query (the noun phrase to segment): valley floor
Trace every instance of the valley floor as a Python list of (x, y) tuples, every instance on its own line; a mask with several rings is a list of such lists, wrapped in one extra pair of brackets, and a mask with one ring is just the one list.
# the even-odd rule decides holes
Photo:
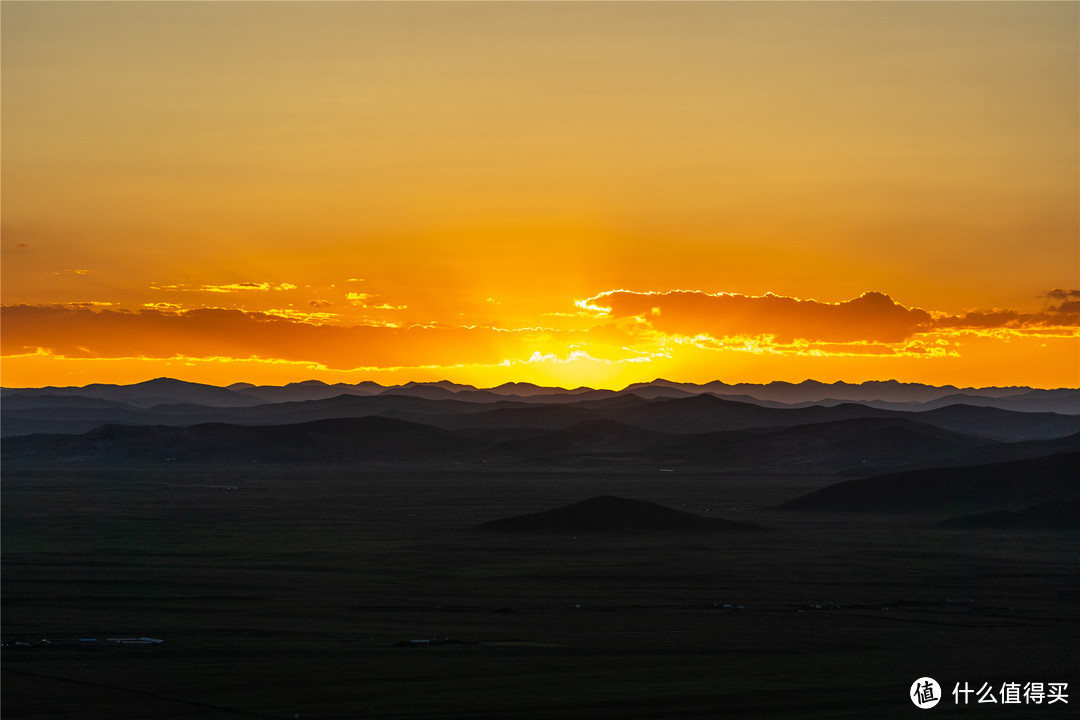
[[(945, 694), (933, 717), (1057, 718), (1074, 716), (1080, 689), (1080, 534), (940, 530), (934, 517), (807, 514), (769, 510), (774, 505), (834, 482), (835, 478), (664, 473), (519, 473), (300, 466), (157, 467), (114, 469), (5, 468), (2, 505), (3, 717), (39, 720), (65, 718), (712, 718), (850, 718), (919, 716), (908, 695), (916, 678), (933, 676)], [(484, 533), (473, 528), (488, 520), (551, 508), (598, 495), (621, 495), (698, 513), (756, 522), (772, 530), (748, 535), (593, 534), (555, 535)], [(1068, 703), (957, 704), (950, 691), (966, 682), (974, 689), (1011, 683), (1068, 683)], [(110, 638), (161, 638), (164, 643), (118, 644)]]

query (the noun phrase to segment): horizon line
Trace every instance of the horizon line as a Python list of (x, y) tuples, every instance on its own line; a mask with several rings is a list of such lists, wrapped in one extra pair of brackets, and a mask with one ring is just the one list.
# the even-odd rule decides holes
[[(281, 388), (298, 385), (310, 385), (315, 384), (327, 387), (358, 387), (371, 384), (384, 389), (405, 389), (418, 386), (436, 386), (455, 393), (465, 391), (491, 391), (508, 386), (526, 386), (566, 392), (599, 391), (606, 390), (619, 393), (659, 384), (704, 388), (711, 385), (719, 385), (732, 388), (743, 387), (765, 387), (775, 385), (799, 386), (808, 385), (859, 387), (869, 385), (890, 385), (963, 390), (1021, 389), (1040, 390), (1080, 390), (1080, 386), (1037, 387), (1032, 385), (958, 385), (950, 383), (939, 385), (929, 383), (902, 381), (893, 378), (882, 380), (867, 380), (856, 382), (840, 380), (825, 383), (810, 377), (796, 382), (785, 380), (774, 380), (767, 382), (729, 382), (717, 379), (701, 382), (679, 381), (658, 377), (651, 380), (634, 382), (620, 388), (596, 388), (589, 386), (565, 387), (557, 385), (541, 385), (527, 381), (510, 381), (486, 387), (444, 379), (431, 381), (409, 381), (397, 384), (385, 385), (373, 380), (364, 380), (354, 383), (344, 382), (330, 383), (313, 378), (276, 385), (272, 384), (257, 384), (244, 381), (238, 381), (222, 385), (186, 380), (169, 376), (159, 376), (145, 380), (128, 383), (91, 382), (84, 385), (0, 386), (0, 390), (9, 391), (59, 389), (78, 389), (96, 386), (131, 387), (161, 381), (166, 381), (228, 390), (238, 386), (257, 388)], [(445, 386), (460, 388), (455, 391)]]

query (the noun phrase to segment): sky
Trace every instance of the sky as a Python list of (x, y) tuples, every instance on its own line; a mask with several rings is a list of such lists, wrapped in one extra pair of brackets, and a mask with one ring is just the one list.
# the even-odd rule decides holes
[(0, 380), (7, 387), (137, 382), (163, 376), (213, 384), (448, 380), (488, 387), (511, 381), (611, 389), (660, 377), (683, 382), (849, 381), (884, 380), (963, 386), (1080, 387), (1080, 3), (1070, 2), (7, 2), (0, 4), (2, 162)]

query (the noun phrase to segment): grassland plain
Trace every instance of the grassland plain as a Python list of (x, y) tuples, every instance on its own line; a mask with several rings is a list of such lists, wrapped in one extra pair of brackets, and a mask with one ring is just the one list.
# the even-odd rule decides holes
[[(1080, 540), (1079, 534), (941, 530), (935, 517), (778, 512), (770, 507), (834, 482), (836, 478), (637, 472), (529, 472), (315, 465), (201, 465), (163, 464), (115, 468), (6, 467), (2, 502), (3, 637), (32, 645), (3, 649), (3, 718), (579, 718), (795, 718), (936, 717), (1056, 718), (1073, 716), (1080, 696), (1051, 705), (955, 704), (950, 692), (955, 683), (1065, 682), (1080, 694)], [(757, 522), (771, 529), (764, 534), (502, 534), (476, 531), (481, 522), (551, 508), (599, 495), (632, 497), (700, 514)], [(937, 678), (946, 696), (936, 708), (922, 712), (908, 700), (909, 685), (922, 675)], [(78, 638), (161, 637), (161, 646), (121, 646)]]

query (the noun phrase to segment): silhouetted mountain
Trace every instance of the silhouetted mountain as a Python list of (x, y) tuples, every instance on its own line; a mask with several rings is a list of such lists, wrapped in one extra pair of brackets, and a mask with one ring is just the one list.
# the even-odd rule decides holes
[(684, 398), (660, 398), (627, 411), (619, 418), (623, 422), (644, 428), (676, 433), (700, 433), (820, 422), (843, 418), (837, 411), (811, 414), (815, 409), (809, 409), (798, 418), (787, 411), (723, 399), (710, 394), (703, 394)]
[(687, 469), (710, 469), (721, 471), (773, 472), (824, 475), (842, 472), (868, 474), (892, 469), (938, 466), (969, 457), (972, 453), (997, 446), (998, 442), (943, 430), (903, 419), (869, 418), (783, 428), (744, 430), (694, 434), (677, 434), (639, 428), (604, 419), (581, 422), (568, 428), (498, 444), (483, 453), (493, 462), (552, 466), (585, 465), (621, 466), (635, 464)]
[(345, 461), (402, 462), (449, 461), (477, 450), (483, 444), (440, 429), (383, 417), (363, 417), (338, 420), (325, 420), (295, 425), (252, 426), (207, 424), (185, 427), (109, 425), (80, 436), (36, 435), (6, 439), (3, 446), (4, 460), (80, 460), (110, 462), (138, 461), (257, 462), (274, 461), (336, 462)]
[(387, 389), (392, 389), (401, 388), (408, 389), (420, 387), (434, 387), (444, 389), (452, 392), (473, 391), (479, 389), (472, 385), (457, 383), (444, 380), (431, 382), (419, 382), (411, 381), (398, 386), (393, 386)]
[[(729, 384), (718, 381), (701, 384), (672, 382), (661, 378), (648, 383), (638, 383), (627, 386), (625, 390), (636, 390), (653, 386), (683, 390), (693, 394), (711, 393), (724, 396), (742, 394), (759, 400), (777, 402), (785, 404), (820, 403), (827, 401), (866, 402), (882, 401), (900, 403), (925, 403), (950, 395), (998, 398), (1019, 395), (1030, 392), (1031, 388), (1022, 387), (960, 388), (950, 385), (939, 387), (915, 383), (902, 383), (894, 380), (872, 381), (854, 384), (844, 382), (826, 383), (811, 380), (795, 383), (776, 381), (765, 384), (738, 383)], [(1080, 413), (1080, 407), (1073, 412)]]
[(1066, 437), (1038, 440), (1015, 442), (1001, 442), (977, 449), (967, 454), (958, 456), (957, 465), (976, 465), (1029, 459), (1070, 452), (1080, 452), (1080, 432)]
[(573, 395), (580, 394), (586, 392), (592, 392), (592, 389), (581, 387), (569, 390), (556, 387), (540, 386), (526, 382), (508, 382), (490, 389), (493, 392), (503, 395), (509, 395), (525, 397), (566, 394)]
[(542, 512), (485, 522), (477, 527), (482, 530), (496, 532), (608, 533), (744, 532), (765, 530), (761, 525), (698, 515), (643, 501), (610, 496), (601, 496)]
[(1019, 511), (1005, 510), (953, 517), (939, 523), (938, 527), (954, 529), (1007, 530), (1080, 530), (1080, 497), (1068, 500), (1055, 500), (1037, 504)]
[(121, 402), (92, 397), (60, 395), (47, 395), (13, 394), (4, 397), (2, 402), (4, 410), (10, 411), (14, 410), (47, 413), (57, 409), (68, 411), (87, 410), (138, 410), (137, 406)]
[[(1071, 415), (1080, 415), (1080, 390), (1034, 390), (1024, 394), (995, 397), (974, 395), (952, 394), (924, 402), (908, 401), (901, 402), (872, 399), (857, 400), (858, 404), (878, 409), (905, 412), (920, 412), (958, 404), (1030, 413), (1038, 412)], [(746, 395), (716, 394), (723, 399), (736, 400), (773, 408), (788, 409), (815, 406), (830, 407), (853, 401), (833, 398), (825, 398), (821, 400), (790, 403), (759, 399)]]
[(240, 394), (252, 397), (268, 403), (295, 402), (326, 399), (343, 395), (358, 395), (362, 396), (378, 394), (387, 388), (372, 382), (363, 382), (356, 384), (337, 383), (332, 385), (318, 381), (305, 381), (281, 386), (257, 386), (240, 383), (228, 386), (229, 389)]
[(1026, 413), (1053, 413), (1073, 415), (1080, 415), (1080, 390), (1060, 389), (1056, 390), (1032, 390), (1019, 394), (996, 397), (977, 395), (957, 394), (949, 395), (923, 403), (915, 409), (926, 410), (958, 404), (969, 406), (993, 408)]
[[(107, 424), (144, 425), (153, 423), (151, 419), (158, 413), (131, 405), (99, 399), (74, 396), (56, 396), (27, 398), (16, 396), (4, 399), (1, 429), (4, 437), (34, 434), (82, 434)], [(204, 412), (214, 412), (204, 406), (196, 406)]]
[(229, 407), (247, 406), (261, 404), (260, 400), (220, 387), (165, 378), (158, 378), (149, 381), (128, 385), (93, 384), (82, 387), (56, 387), (17, 389), (6, 389), (3, 397), (5, 402), (12, 396), (30, 397), (39, 396), (74, 396), (101, 399), (128, 404), (144, 408), (166, 403), (195, 403), (208, 406)]
[(783, 504), (779, 509), (820, 512), (910, 513), (936, 515), (948, 515), (1020, 508), (1041, 502), (1070, 500), (1080, 497), (1080, 451), (1027, 460), (969, 466), (941, 468), (890, 474), (838, 483)]
[(965, 406), (952, 406), (922, 413), (880, 410), (856, 403), (846, 403), (829, 407), (815, 406), (787, 409), (766, 407), (723, 399), (707, 394), (685, 398), (669, 399), (661, 398), (621, 413), (617, 418), (621, 422), (649, 429), (680, 433), (707, 432), (741, 429), (793, 426), (862, 418), (902, 418), (956, 432), (977, 435), (997, 440), (1014, 441), (1067, 436), (1080, 431), (1080, 417), (1047, 413), (1020, 413), (988, 408), (972, 408)]
[[(768, 406), (834, 405), (847, 402), (856, 402), (885, 409), (929, 409), (955, 403), (1030, 412), (1056, 412), (1064, 414), (1080, 414), (1080, 388), (1044, 390), (1024, 387), (960, 388), (949, 386), (938, 387), (893, 381), (873, 381), (856, 384), (840, 382), (828, 384), (810, 380), (799, 383), (775, 382), (764, 384), (729, 384), (719, 381), (697, 384), (658, 379), (651, 382), (631, 384), (619, 392), (635, 392), (644, 397), (682, 397), (705, 394)], [(185, 402), (223, 406), (251, 403), (237, 400), (237, 396), (268, 402), (315, 400), (343, 394), (368, 395), (390, 390), (424, 394), (424, 388), (438, 388), (455, 394), (482, 393), (474, 398), (501, 396), (532, 402), (574, 402), (576, 396), (589, 396), (593, 399), (618, 394), (614, 391), (581, 387), (570, 389), (540, 386), (530, 383), (507, 383), (487, 390), (448, 381), (409, 383), (387, 387), (368, 381), (355, 384), (338, 383), (333, 385), (311, 380), (278, 387), (236, 383), (223, 388), (162, 378), (131, 385), (89, 385), (82, 387), (0, 388), (0, 397), (28, 393), (39, 395), (76, 395), (129, 403), (147, 407), (165, 402)]]
[[(109, 426), (79, 436), (5, 438), (4, 459), (29, 458), (35, 451), (44, 459), (199, 456), (233, 460), (255, 448), (253, 459), (284, 458), (333, 461), (353, 456), (351, 449), (335, 449), (317, 438), (335, 438), (347, 443), (355, 429), (396, 421), (418, 433), (416, 454), (403, 453), (394, 463), (434, 457), (442, 450), (448, 460), (538, 467), (597, 466), (620, 467), (631, 465), (731, 472), (795, 473), (820, 476), (841, 473), (865, 475), (900, 469), (933, 467), (980, 461), (1024, 458), (1080, 448), (1080, 433), (1063, 439), (1007, 444), (910, 420), (932, 414), (894, 414), (798, 424), (798, 420), (849, 414), (863, 405), (783, 411), (720, 400), (708, 395), (680, 400), (648, 400), (629, 394), (566, 405), (530, 405), (505, 401), (487, 404), (383, 394), (370, 396), (343, 395), (325, 400), (269, 404), (245, 408), (214, 408), (176, 404), (144, 409), (123, 406), (80, 409), (83, 420), (107, 425), (110, 419), (130, 419), (132, 427)], [(72, 411), (62, 407), (10, 411), (27, 414), (17, 422), (65, 422), (48, 415)], [(751, 426), (711, 432), (688, 432), (710, 424)], [(655, 426), (675, 426), (683, 431), (673, 432), (642, 427), (647, 422)], [(458, 438), (462, 442), (433, 443), (433, 437)], [(141, 435), (135, 425), (153, 428)], [(118, 455), (108, 448), (129, 447)], [(258, 447), (270, 437), (273, 446)], [(112, 440), (128, 437), (127, 445)], [(212, 438), (203, 437), (212, 426)]]
[(485, 452), (485, 457), (497, 461), (524, 464), (558, 465), (589, 464), (621, 465), (667, 463), (674, 459), (680, 460), (680, 464), (707, 464), (715, 457), (717, 448), (745, 439), (742, 435), (735, 433), (718, 434), (714, 437), (680, 435), (647, 430), (604, 419), (582, 421), (568, 428), (520, 440), (502, 443)]
[(847, 419), (778, 429), (755, 433), (738, 447), (734, 461), (746, 463), (746, 467), (765, 468), (777, 472), (814, 474), (853, 473), (864, 475), (905, 468), (921, 468), (948, 465), (973, 454), (997, 447), (999, 443), (983, 438), (943, 429), (904, 418), (871, 418)]
[(158, 405), (150, 408), (138, 408), (124, 405), (108, 406), (86, 410), (63, 405), (45, 410), (36, 410), (29, 400), (26, 408), (11, 408), (6, 398), (2, 407), (3, 424), (1, 428), (5, 437), (39, 432), (54, 433), (83, 433), (106, 424), (161, 425), (181, 426), (214, 422), (249, 425), (294, 424), (319, 420), (392, 414), (402, 419), (424, 418), (431, 416), (482, 411), (491, 408), (491, 404), (471, 403), (458, 400), (431, 400), (408, 396), (356, 395), (340, 395), (326, 399), (296, 402), (268, 403), (245, 407), (213, 407), (180, 403)]
[[(381, 415), (454, 430), (504, 429), (508, 428), (562, 430), (586, 421), (609, 420), (646, 430), (676, 434), (694, 434), (789, 427), (868, 418), (908, 420), (955, 432), (1010, 442), (1063, 437), (1080, 432), (1080, 416), (1045, 413), (1021, 413), (990, 408), (956, 405), (925, 412), (897, 412), (849, 402), (833, 406), (771, 407), (725, 399), (708, 394), (676, 398), (659, 397), (650, 400), (633, 393), (589, 391), (573, 395), (519, 397), (476, 390), (451, 391), (434, 385), (415, 385), (410, 388), (392, 388), (376, 394), (344, 394), (323, 399), (294, 402), (264, 402), (235, 394), (252, 388), (231, 391), (209, 388), (241, 397), (241, 406), (184, 402), (173, 402), (147, 407), (74, 395), (35, 394), (42, 391), (9, 391), (3, 399), (1, 431), (5, 437), (34, 433), (83, 433), (106, 424), (185, 426), (213, 422), (249, 425), (291, 424), (326, 419)], [(319, 383), (305, 387), (287, 386), (282, 392), (328, 392), (335, 387)], [(156, 383), (148, 389), (125, 385), (124, 392), (145, 398), (164, 384)], [(184, 394), (196, 394), (209, 386), (195, 386), (197, 393), (181, 383)]]
[[(649, 399), (664, 398), (682, 398), (693, 397), (701, 394), (678, 388), (659, 385), (639, 385), (639, 386), (626, 388), (623, 392), (631, 392), (641, 397)], [(752, 398), (744, 396), (747, 400), (753, 402)]]
[(989, 407), (980, 407), (957, 404), (924, 412), (912, 413), (907, 416), (915, 420), (953, 431), (964, 432), (1007, 442), (1065, 437), (1080, 431), (1080, 416), (1037, 412), (1018, 412)]
[(414, 397), (434, 400), (453, 399), (458, 394), (454, 391), (435, 385), (427, 385), (415, 384), (410, 386), (392, 387), (381, 392), (380, 395), (389, 397), (393, 396), (410, 397)]

